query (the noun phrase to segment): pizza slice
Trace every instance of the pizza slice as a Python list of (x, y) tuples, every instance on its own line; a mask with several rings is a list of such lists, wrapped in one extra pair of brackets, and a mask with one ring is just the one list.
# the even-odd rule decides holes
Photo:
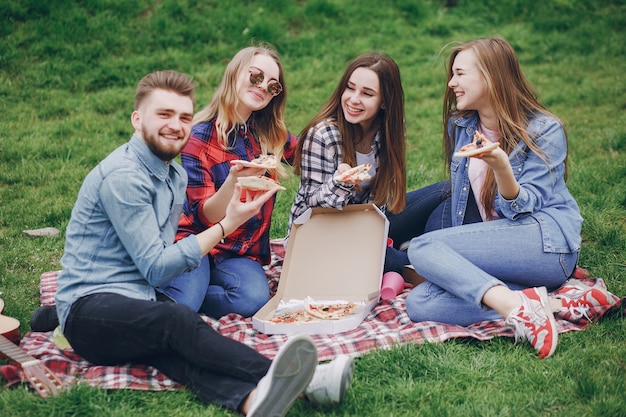
[(237, 179), (242, 188), (249, 190), (260, 191), (264, 191), (272, 189), (278, 185), (279, 190), (286, 190), (286, 188), (282, 186), (276, 181), (268, 177), (262, 176), (244, 176)]
[(464, 146), (458, 151), (453, 154), (454, 157), (469, 157), (477, 155), (494, 150), (499, 146), (499, 142), (491, 142), (487, 139), (480, 132), (476, 131), (473, 139), (472, 143), (468, 144)]
[(289, 324), (309, 322), (310, 321), (315, 320), (315, 318), (309, 315), (303, 308), (277, 314), (272, 318), (269, 321), (273, 323), (282, 324)]
[(336, 320), (344, 318), (356, 312), (357, 304), (353, 302), (344, 302), (322, 303), (314, 303), (309, 301), (305, 301), (305, 309), (307, 313), (314, 317), (325, 320)]
[(230, 163), (234, 165), (235, 164), (239, 164), (245, 167), (253, 168), (272, 169), (276, 169), (278, 164), (276, 156), (271, 154), (264, 154), (250, 161), (242, 160), (231, 160)]
[(340, 174), (335, 176), (335, 180), (343, 182), (353, 182), (366, 180), (371, 178), (369, 171), (371, 168), (371, 164), (365, 163), (349, 169)]

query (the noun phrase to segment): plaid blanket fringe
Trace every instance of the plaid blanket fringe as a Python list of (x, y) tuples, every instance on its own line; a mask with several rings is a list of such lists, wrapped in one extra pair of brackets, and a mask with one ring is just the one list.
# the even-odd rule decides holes
[[(377, 349), (386, 349), (409, 343), (437, 343), (456, 338), (471, 338), (482, 341), (497, 337), (513, 337), (513, 331), (504, 326), (504, 320), (488, 321), (478, 323), (465, 327), (434, 322), (412, 322), (404, 310), (404, 301), (410, 289), (406, 290), (393, 300), (380, 302), (357, 328), (342, 333), (312, 336), (317, 346), (320, 361), (327, 361), (340, 354), (358, 356)], [(25, 334), (20, 343), (20, 347), (29, 354), (41, 360), (64, 384), (85, 383), (91, 386), (107, 389), (127, 389), (159, 391), (181, 389), (180, 385), (152, 367), (140, 365), (108, 366), (96, 366), (84, 360), (73, 352), (71, 348), (60, 350), (53, 341), (53, 332), (44, 333), (30, 332)], [(273, 358), (288, 336), (263, 334), (253, 329), (251, 319), (231, 314), (218, 320), (204, 317), (208, 324), (221, 334), (246, 344), (269, 358)], [(284, 255), (282, 240), (272, 240), (272, 262), (266, 268), (271, 293), (274, 294), (277, 288)], [(53, 305), (56, 288), (56, 280), (60, 270), (43, 273), (40, 278), (40, 305)], [(24, 377), (19, 366), (9, 365), (0, 366), (0, 374), (9, 385), (19, 383)], [(586, 323), (575, 323), (557, 319), (558, 333), (584, 330)], [(602, 279), (580, 276), (589, 285), (607, 287)], [(597, 320), (608, 312), (608, 308), (593, 312), (591, 317)], [(623, 304), (621, 299), (609, 310), (614, 311)]]

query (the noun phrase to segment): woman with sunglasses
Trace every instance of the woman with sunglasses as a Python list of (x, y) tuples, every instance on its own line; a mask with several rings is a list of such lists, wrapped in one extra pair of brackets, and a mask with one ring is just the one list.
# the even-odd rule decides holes
[[(274, 179), (287, 173), (280, 163), (275, 170), (267, 171), (255, 168), (245, 168), (240, 164), (230, 164), (234, 160), (251, 160), (260, 155), (273, 154), (278, 161), (292, 162), (297, 138), (286, 129), (283, 117), (286, 95), (282, 64), (277, 53), (267, 45), (245, 47), (234, 56), (227, 66), (222, 79), (209, 104), (194, 116), (189, 140), (181, 154), (181, 162), (188, 175), (187, 197), (178, 226), (177, 240), (215, 225), (219, 227), (239, 176), (265, 175)], [(222, 240), (202, 260), (198, 267), (172, 280), (160, 291), (178, 303), (186, 304), (195, 310), (217, 319), (227, 314), (235, 313), (245, 317), (253, 316), (269, 299), (270, 292), (264, 267), (271, 259), (269, 239), (271, 219), (275, 201), (275, 196), (264, 204), (259, 212)], [(303, 396), (313, 404), (323, 406), (335, 405), (342, 401), (350, 384), (354, 369), (354, 359), (347, 355), (338, 355), (330, 363), (319, 365)]]
[[(387, 248), (384, 271), (400, 272), (406, 280), (415, 284), (421, 281), (410, 265), (406, 252), (398, 250), (402, 244), (432, 228), (439, 228), (441, 222), (428, 215), (446, 198), (449, 187), (448, 183), (440, 183), (406, 194), (406, 183), (404, 99), (399, 68), (392, 58), (383, 53), (366, 53), (355, 58), (349, 63), (335, 90), (319, 112), (305, 127), (301, 132), (294, 163), (295, 173), (301, 177), (298, 191), (290, 213), (289, 230), (296, 218), (312, 207), (342, 208), (349, 204), (373, 203), (385, 212), (390, 221), (389, 235), (396, 246)], [(336, 176), (353, 166), (370, 163), (370, 180), (353, 180), (339, 181)]]
[[(278, 160), (292, 161), (297, 138), (286, 129), (283, 117), (286, 97), (282, 65), (276, 52), (269, 47), (263, 45), (244, 48), (235, 55), (226, 67), (223, 77), (210, 102), (194, 116), (190, 139), (181, 154), (181, 162), (189, 177), (187, 195), (179, 225), (177, 240), (220, 223), (239, 176), (264, 175), (274, 178), (285, 174), (285, 170), (280, 163), (276, 170), (268, 171), (256, 168), (245, 168), (238, 164), (230, 164), (234, 160), (251, 160), (262, 154), (274, 154)], [(171, 298), (211, 317), (218, 318), (231, 312), (246, 317), (254, 315), (269, 299), (269, 286), (263, 266), (270, 261), (269, 232), (275, 198), (271, 198), (262, 208), (258, 215), (247, 221), (234, 232), (226, 237), (204, 258), (199, 267), (173, 280), (160, 290)]]

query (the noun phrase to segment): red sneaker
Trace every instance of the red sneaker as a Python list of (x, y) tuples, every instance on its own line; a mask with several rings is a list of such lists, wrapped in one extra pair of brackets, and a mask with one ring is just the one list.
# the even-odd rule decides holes
[(579, 279), (585, 279), (590, 277), (590, 275), (589, 271), (579, 266), (577, 266), (574, 271), (570, 277), (570, 278)]
[(536, 351), (541, 359), (547, 358), (553, 354), (556, 348), (558, 339), (558, 334), (554, 317), (550, 307), (547, 291), (545, 287), (538, 287), (536, 288), (530, 288), (522, 291), (518, 291), (522, 299), (522, 306), (517, 309), (512, 311), (505, 320), (505, 324), (513, 328), (516, 342), (523, 339), (528, 340)]
[(590, 287), (577, 279), (569, 279), (554, 293), (554, 297), (561, 301), (561, 308), (554, 313), (560, 318), (576, 323), (585, 323), (590, 322), (602, 314), (609, 308), (618, 302), (619, 298), (599, 286)]

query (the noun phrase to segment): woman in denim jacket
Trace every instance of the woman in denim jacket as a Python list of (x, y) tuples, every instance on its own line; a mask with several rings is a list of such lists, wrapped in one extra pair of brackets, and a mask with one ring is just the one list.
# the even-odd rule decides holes
[[(575, 298), (573, 288), (564, 286), (550, 299), (546, 288), (557, 289), (570, 277), (576, 266), (581, 243), (581, 218), (578, 206), (565, 185), (567, 169), (567, 135), (560, 121), (538, 102), (532, 87), (523, 74), (513, 48), (501, 37), (469, 41), (455, 48), (451, 54), (448, 70), (448, 90), (444, 99), (444, 145), (450, 169), (452, 192), (448, 208), (452, 227), (427, 233), (412, 240), (408, 250), (409, 259), (418, 273), (428, 280), (411, 291), (406, 300), (407, 311), (413, 321), (433, 321), (465, 325), (485, 320), (506, 319), (506, 324), (514, 328), (516, 339), (527, 339), (543, 358), (551, 355), (558, 344), (554, 312), (565, 317), (601, 302), (605, 294), (589, 289)], [(471, 142), (477, 130), (490, 141), (499, 143), (499, 148), (471, 157), (457, 157), (452, 154)]]

